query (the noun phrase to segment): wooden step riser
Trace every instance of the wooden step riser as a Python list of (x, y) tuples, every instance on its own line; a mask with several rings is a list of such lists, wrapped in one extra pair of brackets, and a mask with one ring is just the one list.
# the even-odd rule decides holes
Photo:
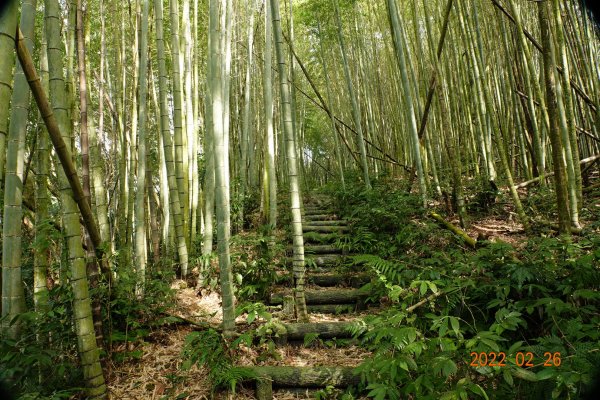
[(309, 236), (311, 237), (305, 235), (304, 237), (304, 241), (305, 245), (309, 246), (314, 245), (332, 245), (336, 242), (338, 238), (336, 235), (322, 234), (318, 234), (314, 235)]
[(308, 225), (303, 225), (303, 232), (330, 233), (340, 233), (349, 231), (348, 227), (340, 226), (320, 226), (310, 225), (306, 224)]
[[(307, 284), (323, 287), (349, 287), (357, 289), (365, 285), (371, 280), (371, 276), (367, 274), (350, 275), (346, 274), (327, 274), (315, 275), (311, 273), (308, 273), (305, 278)], [(291, 274), (280, 276), (277, 279), (277, 283), (290, 284), (293, 282), (293, 278)]]
[[(305, 297), (307, 305), (320, 305), (343, 304), (355, 304), (364, 301), (368, 295), (365, 293), (357, 289), (342, 289), (338, 290), (309, 290), (305, 291)], [(272, 294), (270, 300), (270, 304), (274, 305), (283, 303), (287, 297), (291, 297), (291, 293), (284, 293), (282, 294)]]
[[(339, 265), (344, 259), (342, 255), (333, 254), (325, 255), (315, 255), (305, 254), (305, 264), (307, 261), (307, 259), (312, 261), (316, 266), (321, 267), (333, 267)], [(284, 265), (289, 266), (293, 266), (293, 258), (288, 258), (284, 260)]]
[(332, 386), (339, 388), (344, 388), (349, 386), (356, 385), (360, 382), (360, 375), (351, 367), (301, 367), (279, 366), (260, 366), (256, 367), (246, 367), (248, 374), (252, 374), (258, 377), (255, 381), (256, 383), (256, 398), (259, 400), (273, 400), (273, 388), (312, 388)]
[(303, 213), (303, 215), (307, 216), (318, 215), (322, 215), (324, 214), (329, 215), (333, 215), (333, 214), (332, 210), (324, 209), (305, 209)]
[(302, 219), (302, 220), (307, 222), (310, 221), (317, 221), (334, 220), (338, 220), (338, 219), (335, 215), (329, 214), (316, 214), (312, 215), (304, 215)]
[(350, 330), (354, 322), (340, 322), (336, 321), (334, 322), (308, 323), (293, 323), (283, 324), (286, 330), (285, 336), (289, 340), (302, 340), (306, 335), (313, 334), (318, 334), (318, 337), (323, 339), (340, 338), (348, 338), (352, 337)]
[(347, 221), (343, 220), (314, 220), (312, 221), (303, 221), (304, 226), (305, 225), (318, 226), (335, 226), (348, 227), (348, 225)]
[[(308, 245), (304, 247), (305, 256), (308, 257), (316, 254), (320, 255), (333, 254), (331, 255), (338, 254), (343, 254), (343, 250), (334, 246), (328, 245)], [(288, 254), (293, 254), (293, 247), (287, 247)]]

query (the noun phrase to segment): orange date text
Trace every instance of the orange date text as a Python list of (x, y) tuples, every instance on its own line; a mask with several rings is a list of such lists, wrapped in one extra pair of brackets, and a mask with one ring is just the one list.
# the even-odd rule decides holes
[[(506, 367), (508, 359), (506, 353), (502, 352), (471, 352), (470, 355), (471, 359), (470, 366), (475, 367)], [(530, 352), (518, 352), (510, 357), (510, 361), (519, 367), (535, 367), (534, 353)], [(540, 364), (545, 367), (559, 367), (561, 364), (561, 352), (545, 352), (543, 356), (543, 362)]]

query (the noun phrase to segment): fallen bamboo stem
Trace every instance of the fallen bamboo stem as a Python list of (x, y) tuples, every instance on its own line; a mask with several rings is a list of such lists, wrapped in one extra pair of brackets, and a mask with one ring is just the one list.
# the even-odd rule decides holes
[(433, 300), (442, 295), (446, 293), (445, 292), (441, 290), (437, 292), (432, 294), (426, 298), (422, 300), (407, 308), (405, 312), (410, 313), (412, 312), (416, 309), (432, 300)]
[(443, 225), (448, 229), (460, 237), (467, 244), (471, 247), (475, 249), (477, 241), (469, 236), (468, 234), (453, 224), (447, 221), (442, 217), (438, 214), (434, 212), (430, 212), (430, 216)]
[[(554, 175), (554, 172), (549, 172), (549, 173), (542, 175), (539, 176), (528, 181), (520, 183), (514, 186), (517, 189), (526, 187), (534, 183), (542, 180), (543, 179), (550, 177)], [(591, 163), (599, 159), (600, 159), (600, 154), (599, 154), (580, 160), (580, 165), (584, 165), (590, 163)]]

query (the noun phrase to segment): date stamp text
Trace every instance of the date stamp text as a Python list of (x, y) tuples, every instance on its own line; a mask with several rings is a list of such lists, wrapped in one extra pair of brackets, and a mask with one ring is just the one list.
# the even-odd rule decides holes
[(536, 358), (532, 352), (518, 352), (512, 356), (508, 356), (503, 352), (495, 352), (471, 352), (470, 355), (471, 358), (470, 367), (506, 367), (507, 363), (511, 362), (519, 367), (533, 367), (537, 365), (541, 365), (544, 367), (559, 367), (561, 364), (561, 352), (544, 352), (542, 361)]

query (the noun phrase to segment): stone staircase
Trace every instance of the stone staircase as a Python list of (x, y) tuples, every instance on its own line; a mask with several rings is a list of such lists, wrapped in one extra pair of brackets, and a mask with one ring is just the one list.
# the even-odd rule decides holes
[[(359, 288), (370, 281), (370, 276), (363, 272), (339, 272), (340, 267), (348, 255), (334, 245), (337, 238), (349, 231), (348, 222), (339, 218), (333, 211), (329, 199), (322, 197), (313, 197), (305, 203), (303, 218), (303, 231), (305, 235), (305, 257), (307, 261), (306, 284), (306, 301), (311, 321), (307, 323), (285, 322), (281, 324), (276, 342), (278, 346), (302, 343), (309, 334), (313, 339), (317, 334), (319, 339), (346, 339), (351, 337), (350, 330), (354, 314), (365, 311), (367, 294)], [(307, 362), (302, 364), (307, 366), (265, 366), (249, 367), (258, 378), (256, 382), (256, 398), (260, 400), (273, 399), (273, 391), (279, 389), (294, 392), (306, 393), (306, 391), (322, 389), (328, 386), (342, 388), (359, 383), (359, 376), (351, 366), (327, 365), (311, 365)], [(282, 305), (284, 317), (293, 321), (294, 306), (292, 293), (291, 258), (292, 250), (291, 245), (288, 249), (288, 257), (282, 263), (288, 272), (282, 276), (270, 297), (271, 305)], [(343, 320), (335, 320), (344, 314)]]

